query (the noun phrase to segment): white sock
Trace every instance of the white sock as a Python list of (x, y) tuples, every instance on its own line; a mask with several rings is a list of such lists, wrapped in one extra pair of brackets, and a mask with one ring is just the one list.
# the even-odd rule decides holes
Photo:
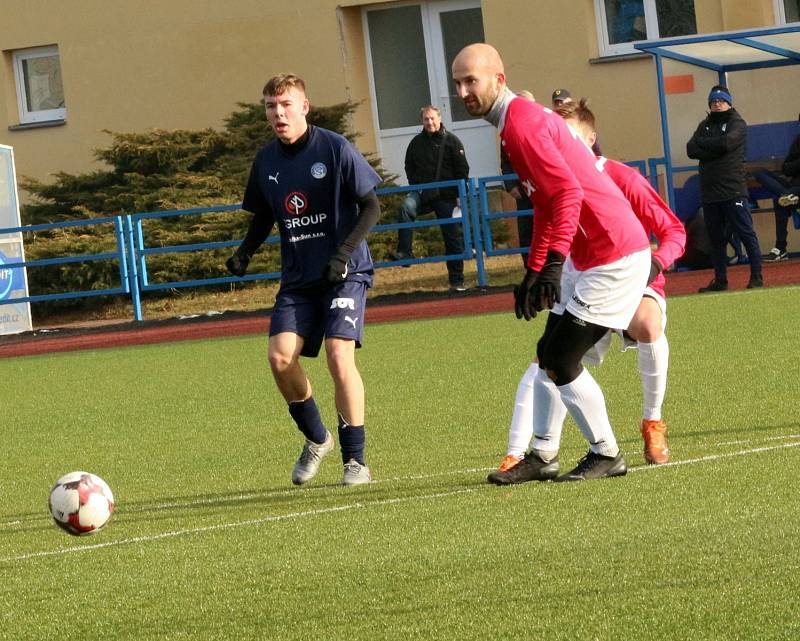
[(548, 462), (556, 457), (559, 449), (563, 423), (567, 414), (567, 409), (562, 401), (559, 390), (543, 369), (539, 369), (533, 386), (533, 439), (532, 448), (536, 454), (546, 462)]
[(619, 450), (608, 416), (602, 391), (598, 384), (585, 368), (578, 377), (570, 383), (558, 387), (562, 400), (567, 407), (570, 414), (578, 425), (582, 433), (589, 443), (591, 451), (606, 456), (617, 456)]
[(538, 363), (533, 362), (527, 369), (519, 382), (516, 393), (515, 403), (508, 435), (508, 443), (507, 454), (522, 457), (529, 446), (533, 431), (533, 408), (534, 404), (533, 395), (534, 380), (539, 369)]
[(643, 397), (643, 418), (649, 420), (661, 420), (662, 416), (661, 412), (666, 390), (669, 355), (669, 344), (663, 332), (655, 342), (649, 343), (638, 342), (638, 365), (642, 383)]

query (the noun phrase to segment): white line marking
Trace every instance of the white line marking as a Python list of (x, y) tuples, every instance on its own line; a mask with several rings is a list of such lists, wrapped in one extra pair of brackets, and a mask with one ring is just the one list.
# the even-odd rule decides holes
[[(487, 484), (482, 486), (418, 496), (393, 498), (369, 502), (360, 502), (339, 506), (265, 517), (237, 522), (232, 522), (168, 532), (64, 549), (37, 552), (16, 556), (0, 558), (0, 563), (28, 560), (34, 558), (63, 555), (122, 545), (155, 541), (184, 535), (263, 524), (291, 519), (379, 506), (442, 498), (480, 491), (494, 486)], [(650, 470), (656, 470), (766, 452), (781, 449), (800, 447), (800, 441), (756, 448), (675, 461), (660, 465), (645, 465), (629, 468), (628, 473)], [(495, 468), (473, 468), (444, 473), (387, 479), (383, 482), (427, 479), (446, 475), (483, 472)], [(220, 501), (208, 500), (191, 503), (207, 502), (211, 503), (238, 500), (234, 497), (228, 497)], [(252, 497), (265, 496), (259, 494), (241, 495)], [(180, 507), (188, 504), (175, 504)], [(790, 434), (789, 439), (796, 436)]]
[(781, 449), (791, 448), (800, 446), (800, 441), (793, 443), (788, 443), (772, 446), (768, 446), (735, 452), (721, 454), (709, 455), (692, 459), (673, 461), (659, 465), (646, 465), (629, 468), (628, 472), (633, 472), (665, 468), (723, 459)]
[[(795, 438), (800, 438), (800, 434), (789, 434), (789, 435), (766, 437), (762, 440), (768, 441), (777, 440), (781, 440)], [(745, 440), (742, 440), (723, 442), (716, 444), (720, 446), (735, 445), (740, 445), (749, 443), (753, 442), (753, 439), (749, 439)]]
[(238, 522), (232, 522), (200, 527), (166, 532), (160, 534), (143, 536), (63, 549), (37, 552), (11, 557), (0, 558), (0, 562), (9, 562), (26, 560), (39, 557), (56, 556), (69, 554), (116, 546), (145, 542), (151, 542), (184, 535), (201, 533), (219, 530), (236, 528), (286, 520), (385, 505), (390, 505), (415, 501), (430, 500), (475, 492), (482, 488), (475, 487), (412, 497), (398, 497), (371, 502), (358, 502), (340, 506), (270, 516)]

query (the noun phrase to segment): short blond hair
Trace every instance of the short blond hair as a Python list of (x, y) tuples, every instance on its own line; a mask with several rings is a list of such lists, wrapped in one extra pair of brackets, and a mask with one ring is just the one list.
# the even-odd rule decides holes
[(262, 96), (277, 96), (282, 94), (292, 88), (299, 88), (305, 94), (305, 83), (302, 78), (294, 74), (289, 73), (287, 74), (279, 74), (269, 79), (262, 90)]

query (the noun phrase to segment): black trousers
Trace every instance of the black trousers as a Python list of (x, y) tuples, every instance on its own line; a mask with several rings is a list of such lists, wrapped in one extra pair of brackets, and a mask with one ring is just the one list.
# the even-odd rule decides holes
[(742, 197), (718, 202), (702, 204), (705, 223), (711, 247), (711, 257), (715, 272), (716, 281), (727, 282), (727, 260), (725, 226), (726, 221), (742, 242), (750, 262), (751, 278), (761, 278), (761, 255), (758, 238), (753, 228), (752, 219), (746, 197)]
[[(400, 210), (398, 218), (399, 222), (408, 222), (415, 221), (419, 215), (433, 211), (438, 219), (451, 219), (456, 204), (455, 200), (439, 199), (423, 202), (419, 192), (413, 191), (408, 193)], [(464, 244), (461, 224), (455, 224), (440, 225), (446, 254), (451, 255), (464, 253)], [(464, 281), (463, 270), (463, 260), (447, 260), (448, 280), (451, 285), (462, 285)], [(412, 256), (413, 229), (399, 229), (398, 234), (398, 252), (407, 255)]]
[(791, 194), (800, 196), (800, 186), (791, 186), (784, 180), (773, 172), (764, 170), (754, 173), (757, 180), (774, 196), (773, 201), (773, 205), (775, 217), (775, 224), (776, 236), (775, 247), (782, 252), (787, 251), (788, 225), (788, 221), (792, 213), (793, 208), (781, 206), (778, 201), (779, 197), (785, 194)]

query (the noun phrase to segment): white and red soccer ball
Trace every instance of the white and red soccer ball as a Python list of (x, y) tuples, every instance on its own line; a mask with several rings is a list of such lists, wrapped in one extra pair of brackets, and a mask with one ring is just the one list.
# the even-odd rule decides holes
[(104, 527), (111, 518), (114, 508), (114, 498), (110, 488), (102, 478), (87, 472), (77, 471), (65, 475), (58, 479), (50, 492), (49, 508), (56, 525), (73, 535), (80, 536), (94, 533)]

